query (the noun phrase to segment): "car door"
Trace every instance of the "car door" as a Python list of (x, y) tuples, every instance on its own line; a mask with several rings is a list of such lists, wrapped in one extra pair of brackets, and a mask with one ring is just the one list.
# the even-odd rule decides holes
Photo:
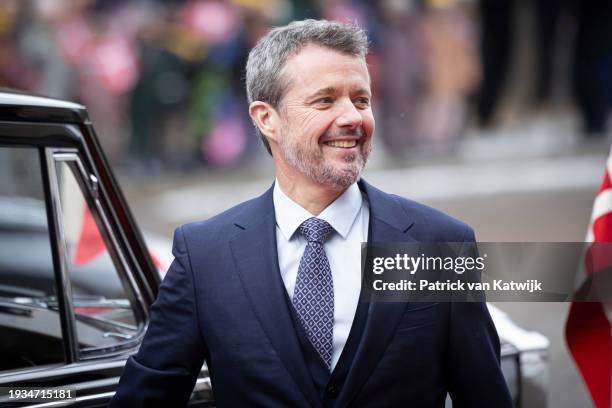
[[(106, 406), (113, 394), (126, 359), (138, 349), (146, 328), (149, 308), (157, 292), (158, 277), (137, 230), (89, 125), (24, 122), (0, 122), (0, 333), (0, 386), (12, 389), (59, 387), (71, 390), (75, 395), (65, 403), (78, 406)], [(210, 406), (212, 399), (208, 373), (204, 366), (189, 405)], [(0, 403), (15, 405), (49, 403), (42, 399), (11, 399), (3, 392)]]

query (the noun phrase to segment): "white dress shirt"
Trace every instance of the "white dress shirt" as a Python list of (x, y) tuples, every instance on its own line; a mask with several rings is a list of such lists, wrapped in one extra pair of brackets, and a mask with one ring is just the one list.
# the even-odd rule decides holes
[[(358, 304), (361, 282), (361, 243), (367, 241), (369, 220), (369, 206), (355, 182), (340, 196), (316, 217), (326, 221), (335, 229), (325, 243), (324, 247), (330, 266), (333, 280), (334, 302), (333, 351), (331, 365), (332, 371), (337, 363), (348, 338)], [(314, 216), (287, 196), (281, 189), (277, 179), (273, 191), (273, 198), (276, 220), (276, 233), (279, 269), (287, 292), (292, 301), (300, 261), (307, 244), (306, 239), (296, 230), (304, 221)]]

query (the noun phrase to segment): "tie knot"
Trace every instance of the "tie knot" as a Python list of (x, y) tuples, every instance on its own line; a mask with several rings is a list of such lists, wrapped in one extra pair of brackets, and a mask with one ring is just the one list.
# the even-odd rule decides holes
[(334, 231), (333, 227), (327, 222), (321, 219), (315, 217), (311, 217), (302, 223), (298, 229), (299, 232), (305, 237), (308, 242), (312, 242), (323, 243), (331, 232)]

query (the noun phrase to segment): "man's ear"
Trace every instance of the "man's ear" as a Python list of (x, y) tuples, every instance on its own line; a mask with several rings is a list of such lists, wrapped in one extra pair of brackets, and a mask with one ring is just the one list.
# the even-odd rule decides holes
[(249, 115), (262, 134), (273, 141), (277, 142), (280, 120), (277, 111), (268, 103), (260, 101), (253, 101), (249, 107)]

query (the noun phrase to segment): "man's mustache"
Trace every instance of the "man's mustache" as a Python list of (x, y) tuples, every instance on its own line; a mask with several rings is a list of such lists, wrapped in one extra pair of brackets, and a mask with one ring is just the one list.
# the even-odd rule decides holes
[(365, 133), (362, 127), (355, 128), (345, 128), (330, 130), (326, 132), (323, 136), (324, 140), (337, 138), (343, 136), (350, 136), (355, 137), (360, 139), (364, 137)]

